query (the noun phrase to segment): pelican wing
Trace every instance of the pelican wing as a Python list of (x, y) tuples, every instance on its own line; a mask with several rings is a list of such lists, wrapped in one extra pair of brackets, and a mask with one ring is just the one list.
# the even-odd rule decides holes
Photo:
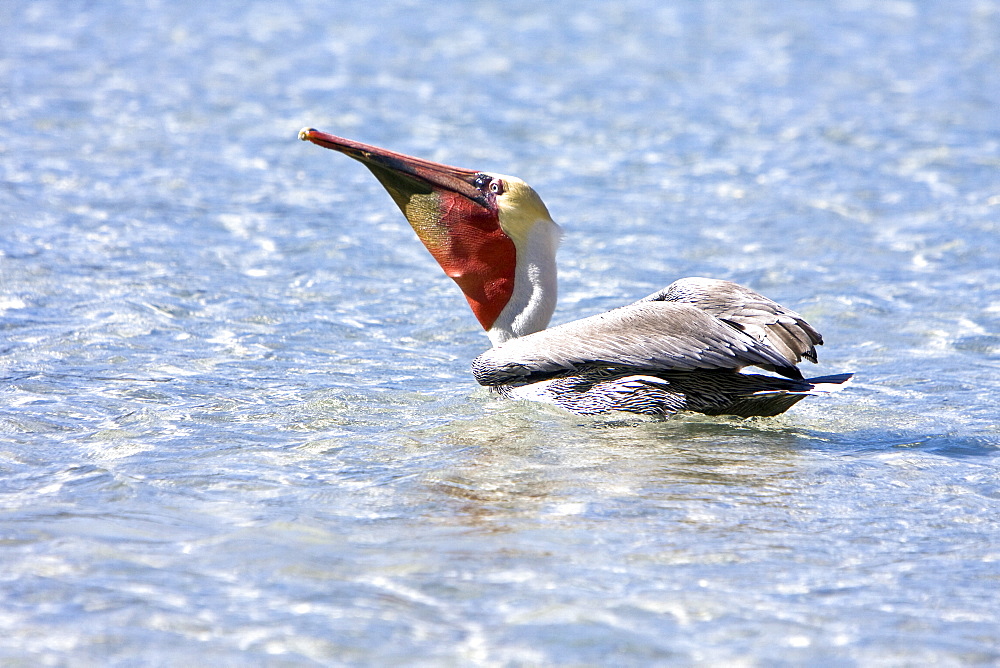
[(510, 340), (480, 355), (473, 363), (473, 372), (480, 385), (496, 385), (527, 382), (601, 366), (633, 370), (637, 373), (702, 369), (737, 369), (747, 366), (760, 366), (793, 378), (802, 378), (794, 364), (774, 347), (727, 323), (694, 304), (659, 300), (639, 302), (608, 312)]
[(679, 279), (667, 287), (637, 302), (661, 301), (690, 304), (717, 318), (730, 324), (756, 339), (773, 347), (784, 357), (787, 363), (793, 365), (804, 358), (816, 363), (817, 358), (815, 347), (823, 342), (820, 334), (804, 320), (801, 315), (748, 288), (729, 281), (696, 277)]

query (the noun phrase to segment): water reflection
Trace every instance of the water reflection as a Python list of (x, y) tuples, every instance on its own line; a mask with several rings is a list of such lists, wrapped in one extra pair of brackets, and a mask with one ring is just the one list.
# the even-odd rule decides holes
[[(457, 521), (493, 531), (518, 531), (518, 520), (562, 517), (562, 523), (599, 521), (638, 514), (656, 515), (671, 509), (682, 515), (701, 503), (705, 508), (741, 504), (778, 508), (795, 505), (800, 484), (797, 479), (805, 437), (792, 429), (757, 430), (747, 424), (710, 422), (698, 418), (618, 424), (611, 430), (605, 421), (593, 421), (511, 405), (498, 408), (486, 416), (413, 435), (423, 448), (440, 448), (456, 454), (454, 460), (440, 464), (424, 478), (430, 494), (447, 508), (445, 521)], [(556, 445), (546, 436), (556, 428), (561, 436)]]

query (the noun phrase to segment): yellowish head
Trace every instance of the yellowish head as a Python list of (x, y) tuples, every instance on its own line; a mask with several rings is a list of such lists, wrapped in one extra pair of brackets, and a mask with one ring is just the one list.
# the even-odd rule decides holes
[(551, 222), (551, 217), (544, 202), (532, 187), (517, 177), (490, 173), (482, 174), (490, 178), (489, 185), (490, 191), (495, 197), (495, 204), (501, 229), (518, 247), (522, 247), (535, 223), (542, 221)]

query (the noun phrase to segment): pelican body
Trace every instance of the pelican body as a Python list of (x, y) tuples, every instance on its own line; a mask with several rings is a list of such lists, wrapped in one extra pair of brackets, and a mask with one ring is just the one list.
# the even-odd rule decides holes
[[(814, 362), (823, 337), (798, 314), (747, 288), (728, 281), (706, 278), (684, 278), (638, 301), (609, 312), (548, 328), (557, 296), (556, 252), (562, 232), (535, 191), (517, 177), (451, 167), (313, 130), (302, 129), (300, 139), (343, 153), (363, 163), (385, 188), (443, 271), (457, 283), (494, 347), (472, 361), (474, 379), (503, 396), (552, 403), (581, 415), (618, 411), (655, 415), (694, 411), (710, 415), (769, 416), (780, 414), (808, 395), (838, 390), (854, 375), (850, 373), (805, 379), (796, 365), (804, 359)], [(745, 367), (756, 367), (778, 375), (745, 373)]]

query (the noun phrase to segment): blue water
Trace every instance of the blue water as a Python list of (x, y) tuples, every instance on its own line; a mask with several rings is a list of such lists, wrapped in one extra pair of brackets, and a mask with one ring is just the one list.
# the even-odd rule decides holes
[[(1000, 4), (996, 0), (780, 2), (331, 3), (65, 2), (7, 0), (0, 13), (0, 664), (45, 665), (993, 665), (1000, 662), (1000, 229)], [(489, 344), (453, 283), (443, 276), (372, 175), (347, 158), (296, 140), (303, 125), (468, 168), (516, 174), (536, 187), (563, 228), (559, 323), (637, 299), (684, 275), (738, 280), (805, 314), (827, 339), (814, 374), (857, 372), (848, 391), (804, 402), (777, 419), (578, 417), (549, 407), (497, 401), (473, 383), (467, 363)]]

